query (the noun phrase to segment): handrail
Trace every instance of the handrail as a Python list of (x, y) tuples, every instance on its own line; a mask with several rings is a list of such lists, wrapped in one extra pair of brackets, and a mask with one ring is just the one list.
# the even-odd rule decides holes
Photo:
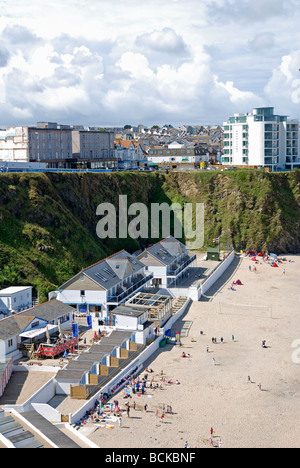
[(196, 255), (194, 255), (191, 257), (179, 267), (174, 271), (170, 271), (167, 276), (176, 276), (182, 271), (189, 265), (197, 259)]
[(115, 302), (119, 303), (121, 299), (122, 300), (123, 300), (142, 286), (150, 281), (153, 277), (153, 273), (151, 273), (141, 280), (134, 284), (125, 291), (117, 296), (112, 296), (108, 297), (108, 302)]

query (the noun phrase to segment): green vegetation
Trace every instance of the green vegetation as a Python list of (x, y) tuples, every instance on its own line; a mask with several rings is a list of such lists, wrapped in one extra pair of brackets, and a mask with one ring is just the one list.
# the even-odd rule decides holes
[(173, 173), (165, 175), (156, 173), (71, 174), (67, 173), (39, 174), (0, 174), (0, 285), (33, 285), (41, 301), (47, 300), (47, 294), (80, 270), (123, 248), (131, 252), (145, 247), (158, 239), (142, 239), (140, 243), (130, 238), (125, 240), (113, 239), (100, 240), (96, 234), (96, 226), (99, 220), (96, 214), (97, 205), (105, 202), (111, 203), (117, 208), (119, 204), (119, 194), (128, 195), (128, 206), (135, 202), (145, 203), (150, 208), (151, 203), (181, 203), (201, 202), (205, 204), (205, 247), (210, 246), (214, 237), (221, 237), (221, 247), (232, 245), (238, 250), (255, 249), (280, 253), (298, 253), (300, 248), (300, 170), (290, 173), (270, 174), (259, 171), (243, 171), (217, 172)]

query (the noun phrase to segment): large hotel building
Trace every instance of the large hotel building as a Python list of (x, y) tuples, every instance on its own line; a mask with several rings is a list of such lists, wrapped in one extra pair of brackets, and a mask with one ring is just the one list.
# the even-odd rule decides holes
[(272, 171), (283, 170), (292, 170), (300, 167), (299, 138), (299, 120), (289, 120), (287, 116), (274, 115), (274, 107), (267, 107), (265, 108), (254, 108), (252, 113), (246, 114), (236, 114), (224, 123), (224, 155), (222, 158), (222, 164), (228, 166), (236, 166), (265, 167)]

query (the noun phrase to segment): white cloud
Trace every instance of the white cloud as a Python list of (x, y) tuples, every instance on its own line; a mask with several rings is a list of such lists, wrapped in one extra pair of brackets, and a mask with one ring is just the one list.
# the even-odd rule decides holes
[(116, 64), (118, 66), (124, 71), (129, 72), (132, 78), (137, 79), (145, 79), (145, 78), (149, 79), (153, 78), (153, 72), (149, 67), (149, 63), (146, 57), (139, 53), (125, 52)]
[(263, 33), (257, 34), (249, 43), (250, 47), (254, 52), (258, 52), (266, 50), (268, 50), (271, 48), (275, 47), (275, 33), (264, 32)]
[(242, 91), (235, 87), (233, 81), (228, 81), (225, 83), (217, 82), (217, 86), (219, 86), (227, 92), (231, 102), (237, 106), (237, 108), (245, 108), (247, 105), (251, 107), (251, 103), (255, 103), (256, 101), (258, 107), (263, 104), (262, 100), (253, 93), (248, 91)]
[(265, 95), (279, 107), (283, 109), (285, 113), (295, 117), (299, 117), (300, 89), (300, 73), (299, 69), (300, 59), (300, 50), (297, 50), (288, 55), (283, 56), (280, 65), (274, 70), (271, 78), (265, 88)]
[[(243, 0), (188, 0), (181, 2), (174, 0), (131, 1), (117, 0), (113, 3), (107, 0), (84, 2), (80, 0), (53, 1), (45, 5), (36, 0), (21, 3), (16, 0), (3, 1), (0, 22), (0, 100), (7, 102), (0, 114), (0, 125), (32, 123), (50, 118), (63, 123), (73, 123), (76, 118), (84, 124), (118, 125), (128, 121), (147, 124), (156, 123), (221, 123), (234, 112), (246, 112), (259, 105), (275, 105), (278, 113), (286, 112), (292, 116), (300, 96), (298, 89), (300, 55), (297, 49), (300, 39), (299, 21), (297, 17), (296, 0)], [(24, 118), (30, 118), (32, 122), (23, 122)]]
[(161, 30), (155, 30), (149, 33), (143, 34), (137, 37), (136, 42), (137, 46), (154, 51), (162, 53), (182, 55), (188, 55), (188, 48), (184, 41), (182, 37), (175, 32), (172, 28), (164, 28)]

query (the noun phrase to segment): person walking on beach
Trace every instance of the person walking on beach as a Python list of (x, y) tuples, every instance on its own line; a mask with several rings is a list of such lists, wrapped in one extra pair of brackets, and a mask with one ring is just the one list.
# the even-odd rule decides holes
[(127, 410), (126, 408), (128, 418), (130, 418), (130, 406), (128, 403), (127, 408)]
[(214, 358), (212, 359), (213, 363), (214, 367), (216, 364), (216, 362)]
[(122, 426), (122, 419), (120, 416), (118, 420), (119, 425), (120, 429)]

